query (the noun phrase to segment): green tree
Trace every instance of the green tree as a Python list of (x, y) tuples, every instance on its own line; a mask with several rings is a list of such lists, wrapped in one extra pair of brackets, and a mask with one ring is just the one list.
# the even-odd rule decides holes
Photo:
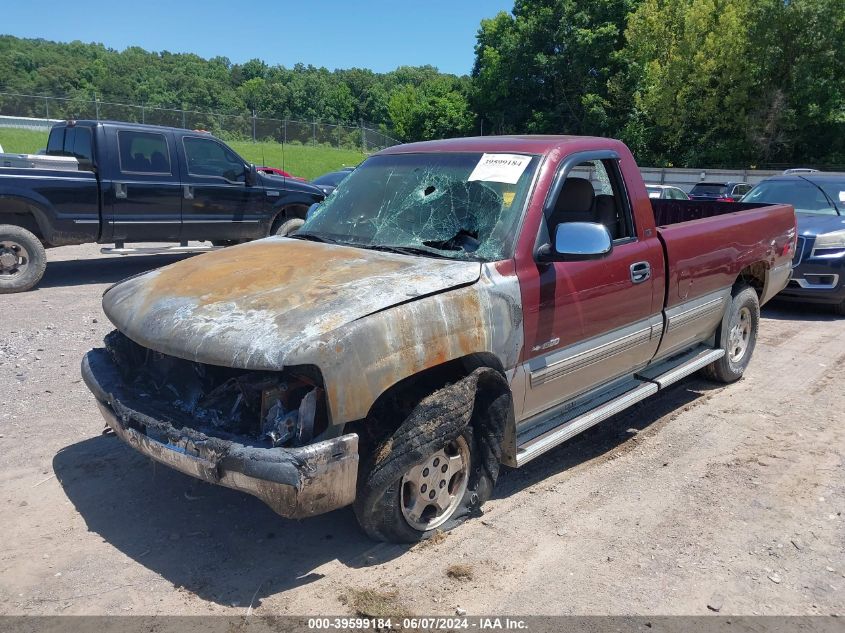
[(601, 134), (608, 130), (612, 117), (609, 95), (609, 80), (618, 70), (622, 61), (618, 53), (624, 44), (623, 35), (627, 15), (636, 4), (636, 0), (516, 0), (512, 14), (501, 12), (492, 19), (482, 21), (477, 40), (473, 73), (472, 102), (477, 112), (497, 132)]
[(767, 163), (843, 161), (843, 125), (845, 66), (841, 52), (845, 34), (845, 12), (837, 0), (645, 0), (629, 18), (624, 56), (631, 62), (626, 71), (614, 78), (620, 101), (631, 103), (621, 135), (634, 149), (641, 161), (690, 166), (743, 166)]

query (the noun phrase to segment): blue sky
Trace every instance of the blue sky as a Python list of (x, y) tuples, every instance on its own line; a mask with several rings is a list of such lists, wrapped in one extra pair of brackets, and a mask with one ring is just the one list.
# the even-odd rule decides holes
[(67, 1), (41, 0), (36, 5), (28, 2), (4, 2), (0, 33), (60, 41), (98, 42), (119, 50), (134, 45), (154, 51), (192, 52), (204, 57), (224, 56), (236, 63), (259, 57), (271, 65), (293, 66), (297, 62), (330, 68), (366, 67), (382, 73), (402, 65), (434, 65), (444, 72), (468, 74), (473, 64), (475, 38), (481, 19), (512, 9), (514, 0), (426, 0), (417, 2), (374, 0), (359, 2), (332, 0), (301, 0), (294, 2), (239, 0), (193, 2), (150, 0), (81, 0)]

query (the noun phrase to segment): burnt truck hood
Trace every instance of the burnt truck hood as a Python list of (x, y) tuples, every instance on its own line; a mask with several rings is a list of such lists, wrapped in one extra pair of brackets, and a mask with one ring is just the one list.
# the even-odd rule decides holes
[(481, 264), (419, 257), (278, 237), (273, 237), (198, 256), (119, 282), (103, 295), (103, 312), (121, 332), (139, 344), (162, 353), (207, 364), (246, 369), (282, 370), (290, 353), (306, 346), (325, 345), (326, 336), (351, 322), (394, 305), (476, 282), (480, 277)]

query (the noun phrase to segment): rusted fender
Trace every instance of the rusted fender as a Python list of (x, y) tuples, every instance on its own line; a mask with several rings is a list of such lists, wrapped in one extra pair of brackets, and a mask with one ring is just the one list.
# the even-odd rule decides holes
[(519, 287), (515, 274), (501, 274), (495, 265), (441, 260), (387, 253), (281, 238), (271, 238), (190, 259), (119, 283), (104, 294), (103, 308), (116, 327), (135, 342), (163, 353), (203, 363), (247, 369), (276, 371), (295, 365), (315, 365), (320, 369), (325, 383), (330, 420), (336, 425), (365, 417), (375, 400), (390, 386), (429, 367), (480, 352), (493, 354), (505, 370), (516, 366), (523, 340)]

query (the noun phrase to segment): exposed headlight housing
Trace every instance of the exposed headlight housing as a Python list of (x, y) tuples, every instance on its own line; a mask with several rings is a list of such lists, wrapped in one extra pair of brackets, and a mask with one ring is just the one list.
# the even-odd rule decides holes
[(816, 237), (813, 248), (812, 257), (840, 257), (845, 255), (845, 230), (839, 230), (837, 231), (821, 234)]

